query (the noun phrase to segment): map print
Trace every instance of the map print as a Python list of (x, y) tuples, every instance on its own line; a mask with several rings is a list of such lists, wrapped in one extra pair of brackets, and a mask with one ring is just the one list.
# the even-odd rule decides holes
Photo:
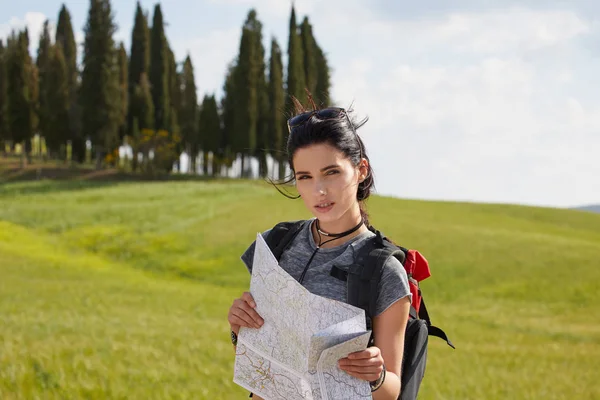
[(234, 370), (234, 382), (267, 400), (274, 399), (371, 399), (371, 394), (368, 382), (354, 378), (337, 367), (337, 361), (352, 352), (363, 350), (367, 347), (370, 331), (366, 331), (364, 310), (347, 304), (312, 294), (280, 267), (261, 234), (257, 234), (250, 287), (250, 291), (257, 305), (256, 310), (265, 321), (260, 329), (240, 328)]
[(318, 362), (317, 368), (320, 385), (322, 389), (322, 399), (336, 400), (341, 399), (358, 399), (371, 398), (371, 390), (369, 385), (360, 385), (361, 380), (351, 377), (343, 371), (337, 367), (337, 361), (351, 353), (365, 349), (369, 341), (370, 333), (365, 333), (350, 340), (336, 345), (324, 350)]

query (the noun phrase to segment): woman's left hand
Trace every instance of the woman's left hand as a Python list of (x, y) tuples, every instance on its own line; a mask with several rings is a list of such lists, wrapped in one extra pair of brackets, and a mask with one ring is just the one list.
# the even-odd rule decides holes
[(383, 369), (384, 360), (378, 347), (373, 346), (368, 348), (365, 350), (349, 354), (348, 357), (340, 359), (338, 362), (339, 367), (350, 375), (362, 380), (369, 381), (374, 381), (378, 379)]

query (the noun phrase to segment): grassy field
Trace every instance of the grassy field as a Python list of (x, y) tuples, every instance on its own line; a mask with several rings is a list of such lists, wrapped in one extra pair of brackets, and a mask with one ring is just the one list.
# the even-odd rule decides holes
[[(250, 278), (238, 257), (257, 233), (282, 220), (308, 217), (300, 201), (287, 200), (266, 184), (240, 181), (186, 182), (42, 181), (0, 183), (0, 399), (220, 399), (247, 398), (246, 392), (232, 383), (233, 350), (229, 343), (226, 313), (233, 298), (246, 289)], [(375, 197), (369, 203), (373, 224), (404, 246), (419, 249), (430, 260), (433, 276), (422, 284), (433, 321), (447, 331), (456, 345), (455, 352), (438, 339), (432, 339), (421, 399), (600, 399), (600, 267), (600, 215), (585, 212), (511, 206), (412, 201)]]

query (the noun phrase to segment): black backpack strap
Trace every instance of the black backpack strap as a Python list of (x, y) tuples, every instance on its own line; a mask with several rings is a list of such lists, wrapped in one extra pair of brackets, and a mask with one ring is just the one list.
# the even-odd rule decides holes
[[(424, 320), (426, 322), (428, 329), (428, 335), (435, 336), (444, 340), (451, 347), (455, 350), (455, 347), (447, 336), (447, 335), (443, 330), (438, 327), (432, 325), (429, 315), (426, 308), (424, 298), (419, 289), (419, 294), (421, 298), (418, 315), (415, 309), (411, 303), (409, 314), (411, 318)], [(398, 253), (397, 257), (404, 266), (405, 256), (408, 251), (405, 247), (398, 246), (404, 254), (402, 259)], [(386, 244), (386, 238), (378, 231), (371, 229), (373, 231), (377, 234), (380, 239), (382, 243)], [(391, 244), (390, 242), (387, 242), (387, 246)]]
[(421, 296), (421, 300), (419, 308), (419, 319), (426, 321), (428, 328), (428, 334), (442, 339), (451, 347), (455, 350), (455, 347), (450, 340), (445, 332), (440, 328), (432, 325), (424, 300), (423, 296)]
[(349, 267), (347, 278), (347, 289), (348, 303), (364, 310), (366, 315), (367, 330), (372, 330), (372, 319), (376, 312), (376, 307), (378, 295), (378, 288), (386, 261), (391, 257), (397, 257), (402, 264), (405, 259), (405, 254), (403, 250), (387, 241), (379, 231), (375, 231), (376, 236), (372, 238), (360, 249), (355, 258), (355, 263)]
[[(334, 266), (331, 271), (331, 275), (343, 280), (347, 280), (348, 303), (364, 309), (366, 314), (367, 329), (372, 329), (372, 318), (375, 314), (378, 291), (378, 287), (386, 261), (391, 257), (395, 257), (404, 265), (408, 249), (391, 243), (381, 232), (370, 228), (376, 235), (371, 241), (362, 248), (355, 259), (355, 263), (350, 267), (346, 279), (340, 274), (341, 270)], [(438, 337), (446, 341), (450, 347), (455, 348), (443, 330), (431, 324), (430, 318), (426, 308), (422, 294), (418, 313), (411, 303), (409, 314), (412, 319), (421, 319), (426, 322), (429, 335)]]
[(307, 221), (303, 220), (293, 221), (279, 223), (273, 227), (267, 236), (266, 242), (275, 257), (278, 261), (285, 250), (301, 230), (304, 225)]

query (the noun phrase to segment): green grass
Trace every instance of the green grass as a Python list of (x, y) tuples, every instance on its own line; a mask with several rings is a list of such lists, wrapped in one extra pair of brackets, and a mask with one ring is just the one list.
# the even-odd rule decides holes
[[(238, 257), (257, 233), (282, 220), (308, 217), (300, 200), (288, 200), (267, 185), (250, 182), (225, 180), (208, 182), (163, 182), (159, 183), (64, 181), (15, 182), (0, 184), (0, 399), (215, 399), (246, 398), (246, 392), (232, 383), (233, 351), (229, 343), (226, 313), (233, 298), (246, 289), (250, 278)], [(376, 197), (369, 202), (372, 223), (402, 245), (421, 250), (430, 261), (433, 276), (422, 284), (433, 322), (445, 329), (458, 348), (454, 351), (435, 338), (431, 339), (426, 377), (422, 387), (421, 399), (541, 399), (600, 398), (597, 371), (600, 351), (600, 215), (576, 211), (513, 206), (411, 201)]]

